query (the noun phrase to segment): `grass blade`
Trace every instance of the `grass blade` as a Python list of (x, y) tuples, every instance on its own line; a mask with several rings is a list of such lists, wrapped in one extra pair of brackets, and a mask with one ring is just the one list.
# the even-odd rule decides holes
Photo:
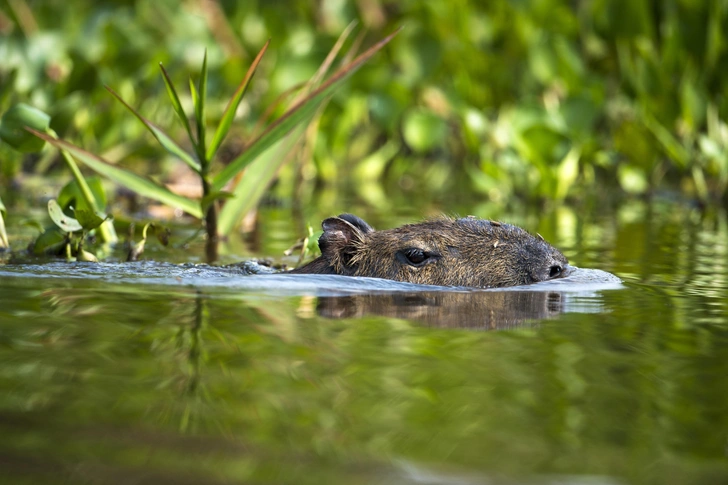
[(119, 94), (109, 87), (105, 86), (107, 90), (129, 110), (142, 122), (163, 147), (171, 154), (182, 160), (196, 172), (200, 173), (201, 169), (199, 163), (180, 147), (167, 135), (160, 129), (147, 120), (132, 107), (121, 98)]
[(141, 195), (158, 201), (171, 206), (179, 208), (196, 217), (201, 218), (202, 214), (199, 203), (176, 194), (150, 180), (123, 169), (118, 168), (105, 160), (70, 143), (63, 140), (56, 139), (43, 133), (33, 130), (29, 130), (34, 134), (48, 143), (71, 154), (91, 169), (115, 182), (128, 188)]
[(265, 193), (278, 171), (288, 160), (293, 153), (292, 148), (300, 140), (303, 133), (303, 125), (275, 143), (266, 151), (249, 165), (244, 176), (233, 190), (233, 198), (225, 203), (220, 212), (218, 219), (218, 233), (222, 235), (230, 234), (234, 228), (245, 215), (256, 206)]
[(209, 147), (206, 154), (206, 160), (211, 161), (227, 135), (232, 124), (236, 111), (259, 64), (270, 43), (270, 39), (265, 44), (258, 54), (249, 68), (244, 78), (237, 88), (233, 96), (230, 100), (227, 106)]
[(197, 131), (198, 153), (201, 158), (201, 164), (206, 165), (209, 161), (209, 159), (203, 158), (206, 152), (205, 129), (205, 110), (208, 74), (207, 61), (207, 51), (205, 50), (203, 61), (201, 76), (199, 83), (198, 95), (197, 102), (195, 102), (195, 112)]
[(182, 107), (180, 100), (168, 74), (162, 64), (162, 63), (159, 64), (168, 93), (174, 109), (186, 129), (190, 142), (196, 150), (196, 145), (195, 138), (193, 137), (189, 121)]
[(213, 191), (219, 191), (237, 174), (251, 162), (278, 141), (294, 127), (303, 121), (308, 119), (314, 115), (320, 103), (348, 77), (393, 39), (401, 29), (400, 28), (370, 48), (348, 64), (339, 69), (331, 78), (297, 104), (290, 109), (267, 128), (240, 156), (235, 159), (214, 178), (212, 186)]

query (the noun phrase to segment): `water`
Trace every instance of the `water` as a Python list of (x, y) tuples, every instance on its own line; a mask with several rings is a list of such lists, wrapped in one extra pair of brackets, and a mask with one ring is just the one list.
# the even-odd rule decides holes
[[(601, 268), (621, 277), (621, 284), (602, 273), (580, 270), (575, 278), (506, 291), (455, 290), (362, 279), (297, 275), (243, 275), (241, 269), (155, 262), (87, 264), (6, 264), (0, 271), (0, 483), (140, 483), (629, 484), (728, 483), (728, 298), (728, 228), (725, 213), (700, 213), (673, 203), (652, 205), (627, 204), (603, 216), (556, 215), (542, 227), (520, 221), (556, 244), (580, 268)], [(279, 241), (292, 240), (291, 232), (270, 230), (262, 246), (274, 256)]]

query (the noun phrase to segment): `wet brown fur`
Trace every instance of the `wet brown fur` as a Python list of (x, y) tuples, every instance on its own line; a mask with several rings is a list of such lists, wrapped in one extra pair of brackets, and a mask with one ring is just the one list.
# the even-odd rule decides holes
[(326, 219), (322, 224), (324, 231), (318, 242), (323, 255), (307, 265), (291, 271), (297, 273), (332, 274), (374, 277), (421, 284), (490, 288), (523, 285), (560, 277), (568, 273), (568, 261), (562, 254), (539, 237), (534, 236), (519, 227), (508, 224), (469, 217), (459, 219), (443, 218), (376, 232), (366, 222), (350, 214), (343, 214), (338, 217)]

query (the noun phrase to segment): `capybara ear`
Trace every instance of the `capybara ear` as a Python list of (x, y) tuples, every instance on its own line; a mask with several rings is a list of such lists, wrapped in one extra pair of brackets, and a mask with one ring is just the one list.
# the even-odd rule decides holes
[[(374, 230), (362, 220), (355, 216), (351, 216), (361, 223), (366, 230), (361, 230), (358, 223), (355, 225), (343, 218), (339, 217), (326, 218), (322, 223), (323, 233), (319, 239), (319, 247), (323, 256), (335, 270), (338, 274), (353, 274), (356, 268), (351, 265), (351, 261), (356, 252), (364, 234)], [(348, 213), (343, 215), (350, 216)]]
[(347, 213), (343, 213), (337, 217), (348, 222), (360, 230), (364, 234), (366, 234), (375, 231), (369, 224), (359, 217), (355, 215)]

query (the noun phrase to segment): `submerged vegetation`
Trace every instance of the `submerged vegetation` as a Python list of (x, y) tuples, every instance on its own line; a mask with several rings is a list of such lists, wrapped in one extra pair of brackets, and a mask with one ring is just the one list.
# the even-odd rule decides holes
[[(233, 233), (275, 178), (274, 196), (302, 206), (325, 186), (335, 194), (356, 193), (367, 205), (387, 207), (387, 191), (427, 193), (435, 200), (473, 192), (494, 205), (559, 202), (607, 191), (638, 195), (670, 190), (705, 205), (728, 202), (728, 87), (720, 78), (728, 58), (728, 5), (724, 2), (645, 1), (569, 2), (564, 0), (423, 2), (413, 0), (353, 2), (225, 2), (121, 1), (102, 5), (83, 0), (72, 9), (61, 1), (18, 1), (0, 6), (0, 112), (5, 113), (22, 103), (49, 115), (48, 126), (64, 142), (44, 138), (117, 183), (206, 221), (208, 241)], [(57, 175), (57, 152), (47, 147), (38, 155), (23, 154), (0, 142), (0, 167), (3, 187), (27, 171), (47, 178)], [(366, 57), (367, 67), (344, 83), (338, 82), (360, 65), (350, 59), (360, 46), (375, 45), (400, 26), (403, 32), (378, 55)], [(202, 187), (182, 195), (174, 187), (192, 171)], [(348, 52), (330, 84), (319, 84), (338, 53)], [(175, 90), (182, 74), (196, 80), (189, 93)], [(207, 123), (218, 126), (211, 139), (205, 140)], [(159, 62), (170, 70), (160, 78), (155, 70)], [(115, 103), (104, 87), (108, 85), (123, 103)], [(118, 211), (114, 197), (109, 197), (110, 212)], [(167, 154), (144, 131), (150, 129)], [(307, 128), (290, 129), (312, 119)], [(142, 124), (127, 115), (130, 108)], [(183, 123), (170, 122), (176, 114)]]

